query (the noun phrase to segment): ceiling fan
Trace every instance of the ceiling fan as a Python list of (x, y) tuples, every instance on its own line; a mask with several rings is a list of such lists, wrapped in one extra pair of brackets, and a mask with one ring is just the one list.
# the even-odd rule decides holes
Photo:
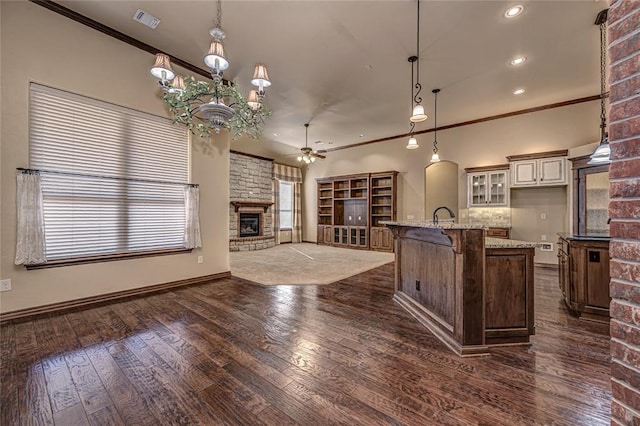
[(313, 148), (308, 147), (308, 131), (309, 123), (305, 123), (305, 147), (301, 148), (301, 154), (298, 155), (297, 160), (304, 163), (309, 164), (315, 162), (316, 158), (322, 159), (326, 158), (324, 155), (320, 154), (312, 149)]

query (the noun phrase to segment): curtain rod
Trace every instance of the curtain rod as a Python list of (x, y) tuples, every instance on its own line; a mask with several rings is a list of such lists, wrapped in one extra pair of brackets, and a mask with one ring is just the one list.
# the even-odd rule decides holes
[(199, 184), (168, 181), (153, 180), (136, 178), (129, 178), (109, 176), (88, 174), (69, 172), (47, 170), (26, 168), (19, 167), (15, 169), (24, 173), (45, 173), (65, 175), (72, 176), (105, 179), (120, 180), (137, 182), (161, 184), (178, 185), (186, 186), (199, 187)]

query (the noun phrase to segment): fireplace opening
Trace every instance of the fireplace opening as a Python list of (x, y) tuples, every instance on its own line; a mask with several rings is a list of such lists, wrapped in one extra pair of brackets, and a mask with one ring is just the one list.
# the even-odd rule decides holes
[(239, 237), (253, 237), (260, 236), (260, 213), (245, 213), (239, 212)]

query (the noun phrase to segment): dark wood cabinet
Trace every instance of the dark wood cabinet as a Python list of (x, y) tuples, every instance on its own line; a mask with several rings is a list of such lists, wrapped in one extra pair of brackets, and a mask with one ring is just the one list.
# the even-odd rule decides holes
[(318, 225), (317, 228), (317, 243), (320, 244), (331, 244), (332, 240), (332, 227), (327, 225)]
[(392, 252), (394, 246), (392, 234), (379, 222), (396, 220), (397, 209), (396, 193), (397, 171), (383, 172), (329, 177), (317, 179), (317, 243), (359, 249), (367, 249)]
[(486, 248), (485, 275), (485, 344), (489, 345), (500, 344), (509, 344), (529, 342), (529, 336), (535, 334), (534, 309), (534, 248)]
[(378, 227), (372, 227), (370, 234), (370, 246), (372, 250), (393, 252), (394, 247), (394, 243), (393, 236), (390, 230), (386, 228)]
[(580, 318), (605, 322), (609, 322), (609, 307), (610, 303), (609, 288), (610, 277), (609, 270), (610, 263), (609, 252), (609, 241), (605, 239), (591, 239), (584, 237), (561, 236), (558, 242), (559, 284), (567, 307)]

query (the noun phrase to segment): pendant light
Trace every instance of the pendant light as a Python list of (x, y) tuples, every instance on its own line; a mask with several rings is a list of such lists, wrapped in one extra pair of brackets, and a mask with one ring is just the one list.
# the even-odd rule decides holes
[[(412, 114), (409, 120), (413, 123), (421, 122), (427, 119), (427, 115), (425, 113), (424, 108), (421, 104), (422, 99), (419, 95), (421, 90), (421, 86), (419, 76), (419, 64), (418, 57), (420, 53), (420, 0), (417, 0), (417, 23), (416, 56), (409, 57), (408, 59), (412, 64), (412, 91), (414, 86), (416, 90), (413, 100), (415, 103), (412, 109)], [(416, 69), (416, 76), (415, 87), (413, 81), (413, 76), (414, 64)]]
[(434, 105), (434, 136), (433, 149), (433, 153), (432, 157), (430, 161), (432, 163), (439, 162), (440, 158), (438, 153), (437, 140), (437, 96), (441, 89), (433, 89), (432, 92), (435, 96)]
[(610, 157), (610, 147), (608, 139), (608, 133), (606, 130), (605, 88), (606, 74), (606, 25), (608, 10), (607, 8), (598, 13), (595, 24), (600, 26), (600, 74), (601, 92), (600, 96), (601, 108), (601, 121), (600, 125), (601, 133), (600, 143), (590, 158), (587, 164), (592, 165), (597, 165), (608, 164), (611, 162)]

